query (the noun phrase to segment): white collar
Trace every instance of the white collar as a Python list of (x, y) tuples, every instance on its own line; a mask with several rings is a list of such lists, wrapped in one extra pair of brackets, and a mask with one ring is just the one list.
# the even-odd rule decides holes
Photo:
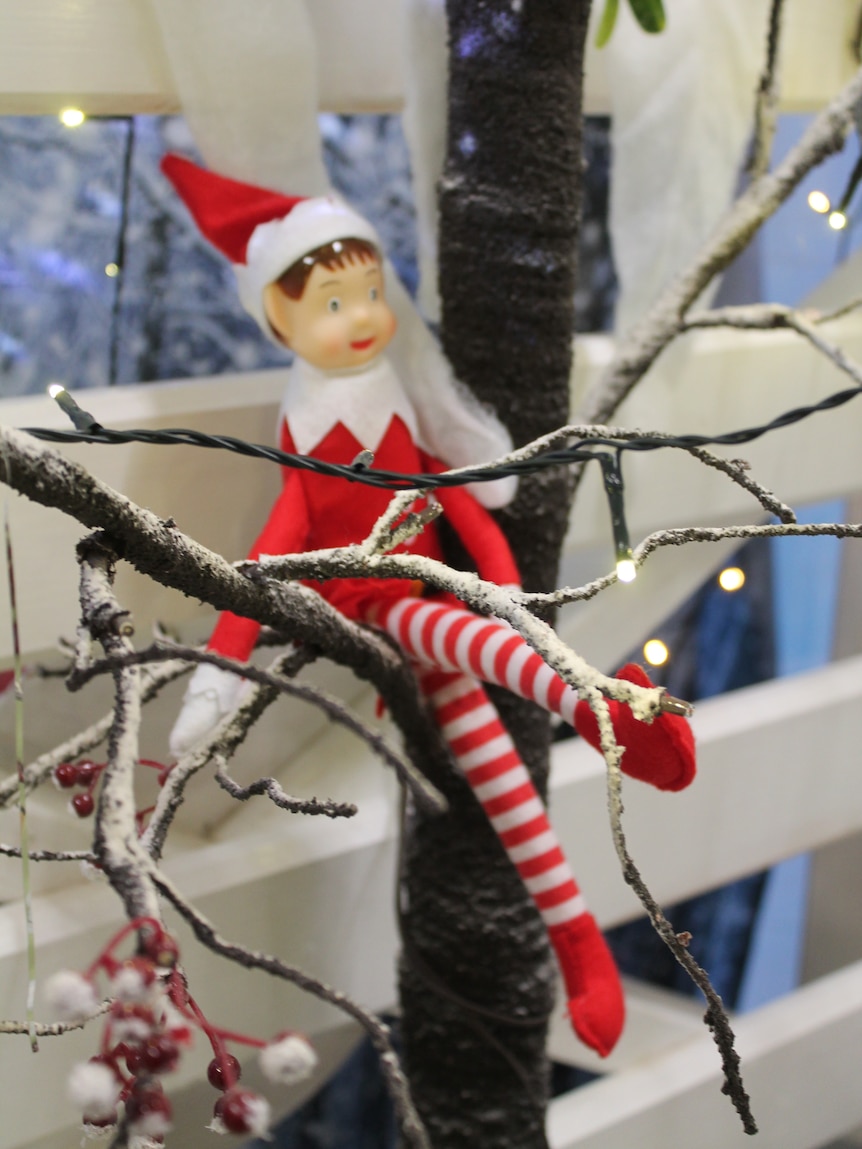
[(370, 363), (360, 368), (342, 372), (321, 371), (297, 357), (290, 372), (280, 414), (286, 420), (297, 451), (302, 454), (309, 454), (339, 421), (353, 434), (362, 447), (375, 451), (395, 414), (400, 416), (416, 441), (418, 436), (416, 414), (389, 360), (380, 355)]

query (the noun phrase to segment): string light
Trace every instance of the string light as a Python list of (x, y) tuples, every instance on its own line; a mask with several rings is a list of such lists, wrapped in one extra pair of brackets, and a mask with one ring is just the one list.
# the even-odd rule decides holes
[(603, 479), (610, 510), (615, 549), (616, 571), (618, 580), (625, 583), (633, 582), (637, 573), (625, 518), (624, 497), (624, 485), (622, 476), (620, 455), (618, 450), (615, 455), (603, 453), (598, 456), (602, 467)]
[(645, 660), (652, 666), (661, 666), (666, 664), (670, 655), (668, 648), (665, 643), (658, 639), (649, 639), (644, 645), (643, 652)]
[(843, 230), (847, 225), (847, 217), (843, 211), (839, 210), (835, 210), (830, 213), (828, 217), (829, 226), (834, 230)]
[[(48, 391), (73, 421), (76, 431), (31, 427), (21, 429), (34, 437), (49, 442), (87, 442), (111, 445), (139, 442), (160, 445), (182, 445), (228, 450), (244, 456), (269, 460), (293, 468), (341, 478), (379, 488), (393, 490), (448, 488), (540, 472), (548, 468), (598, 460), (602, 467), (604, 484), (611, 512), (618, 580), (628, 583), (637, 575), (625, 520), (623, 486), (620, 461), (623, 450), (648, 451), (670, 448), (687, 450), (708, 445), (737, 445), (748, 443), (769, 432), (800, 422), (813, 414), (839, 407), (862, 394), (862, 386), (834, 393), (814, 404), (787, 411), (765, 424), (710, 437), (703, 435), (664, 436), (635, 434), (625, 439), (604, 438), (582, 439), (520, 459), (485, 467), (465, 468), (454, 474), (411, 474), (377, 469), (358, 457), (352, 464), (337, 464), (224, 435), (210, 435), (189, 429), (119, 431), (103, 427), (91, 414), (82, 410), (63, 387), (55, 383)], [(598, 451), (598, 447), (611, 447), (614, 453)]]
[(70, 393), (61, 384), (53, 383), (47, 389), (49, 395), (61, 408), (79, 431), (89, 434), (102, 431), (101, 425), (96, 421), (92, 415), (81, 408)]
[(61, 110), (59, 117), (61, 123), (68, 128), (74, 128), (83, 124), (86, 119), (86, 115), (81, 109), (69, 107)]
[(118, 276), (120, 268), (116, 262), (109, 262), (104, 268), (106, 276), (113, 278)]
[(740, 567), (729, 567), (721, 571), (718, 577), (718, 584), (725, 592), (734, 592), (742, 588), (746, 580), (745, 572)]
[(808, 204), (811, 209), (819, 214), (825, 214), (830, 211), (831, 205), (829, 197), (821, 191), (817, 190), (812, 190), (807, 197)]

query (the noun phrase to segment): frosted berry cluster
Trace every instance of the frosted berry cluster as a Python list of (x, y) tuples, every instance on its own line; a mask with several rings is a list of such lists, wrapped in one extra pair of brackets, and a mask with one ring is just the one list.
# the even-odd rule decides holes
[[(177, 1068), (183, 1049), (190, 1045), (196, 1028), (206, 1035), (214, 1054), (208, 1068), (208, 1080), (219, 1093), (210, 1130), (263, 1137), (270, 1127), (271, 1110), (265, 1097), (240, 1087), (241, 1066), (237, 1058), (226, 1049), (229, 1042), (258, 1048), (263, 1075), (275, 1082), (292, 1085), (312, 1073), (318, 1060), (308, 1040), (299, 1033), (282, 1033), (269, 1043), (212, 1026), (190, 994), (179, 964), (179, 950), (174, 939), (155, 918), (139, 918), (129, 924), (115, 936), (85, 972), (60, 971), (46, 985), (46, 997), (61, 1021), (81, 1023), (100, 1011), (96, 980), (103, 979), (109, 1000), (99, 1053), (74, 1068), (69, 1079), (69, 1098), (80, 1108), (86, 1132), (96, 1135), (116, 1127), (122, 1116), (136, 1149), (150, 1149), (161, 1144), (171, 1127), (172, 1111), (160, 1078)], [(137, 953), (120, 959), (115, 950), (133, 933), (137, 935)]]

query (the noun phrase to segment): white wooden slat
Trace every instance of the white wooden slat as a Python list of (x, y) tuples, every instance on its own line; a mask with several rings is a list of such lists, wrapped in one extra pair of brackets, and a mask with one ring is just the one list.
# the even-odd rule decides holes
[[(147, 0), (0, 0), (0, 114), (52, 114), (71, 102), (92, 114), (160, 113), (178, 110), (177, 97), (161, 40)], [(320, 99), (323, 110), (348, 112), (398, 110), (402, 104), (400, 27), (403, 0), (309, 0), (308, 11), (316, 30), (320, 61)], [(849, 78), (855, 66), (850, 46), (854, 35), (855, 8), (852, 0), (832, 0), (827, 6), (816, 0), (799, 0), (788, 8), (781, 92), (782, 106), (788, 110), (809, 110), (822, 106)], [(601, 53), (591, 43), (587, 55), (586, 109), (591, 114), (607, 114), (611, 106)]]
[(735, 1021), (743, 1073), (760, 1129), (755, 1142), (745, 1134), (727, 1098), (722, 1095), (719, 1063), (714, 1043), (707, 1032), (670, 1052), (551, 1102), (547, 1133), (552, 1149), (663, 1149), (693, 1144), (699, 1149), (730, 1149), (755, 1144), (761, 1149), (816, 1149), (862, 1123), (862, 1098), (855, 1069), (862, 1035), (862, 963), (857, 963)]

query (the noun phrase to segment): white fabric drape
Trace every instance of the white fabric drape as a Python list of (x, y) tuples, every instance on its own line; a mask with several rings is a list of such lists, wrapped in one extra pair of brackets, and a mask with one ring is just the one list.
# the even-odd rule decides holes
[(622, 334), (643, 315), (662, 289), (695, 255), (731, 201), (752, 132), (756, 88), (765, 56), (769, 0), (685, 0), (667, 5), (667, 26), (660, 35), (647, 35), (637, 26), (627, 4), (621, 4), (616, 29), (606, 49), (612, 102), (611, 236), (620, 287), (615, 328)]

